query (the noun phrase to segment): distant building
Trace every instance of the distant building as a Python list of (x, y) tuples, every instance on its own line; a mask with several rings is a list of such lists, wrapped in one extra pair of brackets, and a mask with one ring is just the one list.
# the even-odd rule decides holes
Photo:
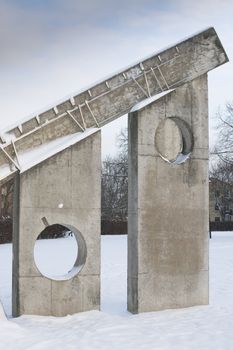
[(210, 178), (209, 187), (209, 208), (210, 222), (226, 222), (233, 221), (233, 186), (228, 183), (215, 178)]

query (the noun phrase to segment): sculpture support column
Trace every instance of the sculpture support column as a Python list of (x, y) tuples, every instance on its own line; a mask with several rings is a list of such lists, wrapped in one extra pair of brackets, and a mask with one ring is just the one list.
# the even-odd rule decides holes
[[(15, 223), (13, 239), (14, 250), (13, 271), (13, 315), (30, 314), (61, 316), (100, 308), (100, 200), (101, 178), (101, 147), (100, 130), (87, 138), (65, 149), (23, 173), (17, 176), (15, 187)], [(43, 276), (37, 268), (34, 259), (34, 245), (37, 237), (44, 228), (42, 219), (44, 216), (50, 225), (55, 224), (67, 224), (67, 227), (73, 227), (82, 233), (85, 243), (81, 242), (79, 249), (79, 255), (85, 263), (80, 272), (76, 275), (69, 279), (60, 281), (50, 279)], [(84, 243), (86, 250), (81, 255)]]
[[(128, 230), (128, 310), (134, 313), (159, 310), (170, 308), (180, 308), (208, 303), (208, 227), (209, 223), (208, 202), (208, 101), (207, 76), (206, 74), (160, 98), (143, 108), (129, 114), (129, 197)], [(173, 155), (179, 153), (177, 158)]]

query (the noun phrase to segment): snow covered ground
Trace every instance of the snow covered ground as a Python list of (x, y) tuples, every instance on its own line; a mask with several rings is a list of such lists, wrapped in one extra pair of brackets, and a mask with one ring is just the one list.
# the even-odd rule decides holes
[[(102, 312), (92, 311), (62, 318), (31, 316), (23, 316), (16, 319), (9, 318), (8, 322), (2, 316), (0, 307), (0, 350), (29, 350), (42, 350), (46, 349), (67, 350), (77, 349), (82, 350), (92, 349), (105, 350), (145, 349), (152, 350), (177, 349), (181, 350), (192, 349), (198, 350), (221, 349), (226, 350), (233, 349), (233, 233), (228, 232), (219, 233), (215, 232), (210, 243), (210, 305), (177, 310), (168, 310), (160, 312), (146, 313), (138, 315), (131, 315), (126, 310), (126, 261), (127, 257), (126, 236), (102, 236)], [(11, 274), (11, 244), (0, 245), (0, 298), (8, 315), (10, 314)]]

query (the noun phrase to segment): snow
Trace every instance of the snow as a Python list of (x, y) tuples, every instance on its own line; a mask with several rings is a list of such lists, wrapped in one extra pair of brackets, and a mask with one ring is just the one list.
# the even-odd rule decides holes
[(13, 133), (9, 132), (5, 132), (7, 133), (2, 134), (4, 133), (0, 133), (1, 138), (5, 141), (4, 142), (8, 143), (12, 143), (10, 142), (13, 141), (17, 138), (16, 137)]
[[(45, 276), (52, 279), (59, 279), (60, 275), (65, 280), (68, 274), (74, 266), (77, 258), (78, 252), (78, 247), (77, 242), (74, 236), (65, 238), (65, 249), (70, 253), (65, 255), (65, 259), (61, 259), (61, 255), (63, 251), (64, 247), (64, 239), (49, 239), (37, 240), (34, 247), (34, 257), (36, 265), (40, 272)], [(51, 251), (53, 255), (53, 259), (51, 259)]]
[(7, 320), (3, 307), (0, 301), (0, 321), (3, 320)]
[(0, 167), (0, 180), (4, 179), (5, 178), (11, 174), (12, 172), (16, 171), (16, 167), (13, 165), (11, 169), (8, 163), (6, 164), (2, 164)]
[(164, 96), (171, 93), (175, 89), (169, 89), (171, 90), (164, 91), (158, 94), (151, 97), (147, 98), (133, 106), (130, 112), (135, 112), (145, 107), (155, 101), (158, 100)]
[(18, 156), (21, 169), (21, 174), (36, 165), (40, 163), (58, 153), (82, 140), (91, 135), (95, 133), (100, 129), (96, 128), (89, 128), (83, 132), (79, 132), (74, 134), (64, 136), (49, 142), (43, 144), (28, 151), (24, 152), (19, 152)]
[[(18, 160), (20, 167), (20, 172), (22, 173), (28, 170), (38, 164), (58, 153), (82, 140), (87, 137), (95, 133), (100, 129), (97, 128), (90, 128), (82, 132), (80, 132), (69, 135), (64, 136), (43, 144), (26, 151), (22, 152), (18, 152)], [(8, 176), (15, 171), (16, 171), (16, 167), (11, 167), (7, 164), (0, 165), (0, 180)]]
[[(57, 349), (106, 350), (157, 349), (161, 350), (174, 349), (181, 350), (192, 349), (199, 350), (220, 349), (225, 350), (233, 348), (233, 293), (232, 289), (233, 283), (233, 232), (214, 232), (213, 237), (210, 241), (210, 306), (200, 306), (184, 309), (146, 313), (138, 315), (132, 315), (126, 311), (126, 267), (127, 255), (126, 236), (102, 236), (102, 311), (91, 311), (61, 318), (36, 316), (22, 316), (16, 319), (0, 320), (0, 350), (34, 350)], [(11, 244), (0, 245), (0, 297), (7, 313), (10, 314), (11, 260)], [(64, 239), (64, 248), (69, 240)]]

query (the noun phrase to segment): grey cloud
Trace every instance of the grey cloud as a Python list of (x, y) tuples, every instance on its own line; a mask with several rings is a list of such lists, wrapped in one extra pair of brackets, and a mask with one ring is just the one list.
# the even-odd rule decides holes
[(140, 9), (147, 8), (146, 5), (152, 1), (131, 1), (125, 2), (121, 0), (117, 1), (111, 1), (103, 0), (93, 1), (89, 0), (83, 1), (77, 1), (71, 0), (63, 1), (59, 0), (55, 1), (48, 1), (48, 7), (20, 6), (20, 1), (11, 1), (1, 0), (0, 5), (1, 10), (0, 15), (0, 37), (1, 51), (0, 64), (12, 64), (22, 60), (29, 60), (34, 56), (42, 54), (44, 50), (50, 51), (55, 46), (66, 46), (66, 41), (75, 37), (77, 42), (83, 45), (85, 41), (90, 40), (95, 41), (101, 31), (105, 29), (107, 36), (109, 31), (113, 30), (115, 21), (119, 27), (114, 29), (120, 32), (120, 25), (128, 25), (124, 21), (127, 17), (136, 15)]

